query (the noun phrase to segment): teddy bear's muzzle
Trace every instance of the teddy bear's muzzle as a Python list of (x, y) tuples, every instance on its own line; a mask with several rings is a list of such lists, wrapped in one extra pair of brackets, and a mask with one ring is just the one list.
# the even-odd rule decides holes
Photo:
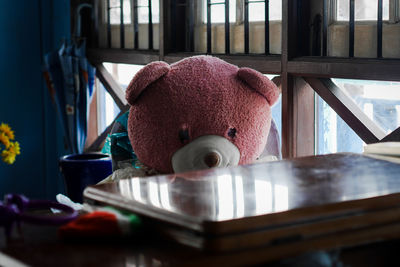
[(238, 164), (240, 159), (240, 151), (235, 145), (225, 138), (217, 135), (206, 135), (198, 138), (189, 143), (175, 152), (172, 157), (172, 166), (175, 173), (218, 167), (224, 167)]
[(207, 166), (211, 168), (214, 167), (218, 166), (221, 160), (221, 158), (219, 154), (215, 152), (211, 152), (207, 154), (206, 155), (204, 158), (204, 162)]

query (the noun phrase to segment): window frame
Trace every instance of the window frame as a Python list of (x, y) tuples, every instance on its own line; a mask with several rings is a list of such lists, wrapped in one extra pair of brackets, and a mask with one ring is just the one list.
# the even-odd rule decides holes
[[(240, 25), (244, 23), (244, 9), (245, 1), (247, 0), (236, 0), (236, 16), (235, 21), (229, 23), (232, 24)], [(206, 4), (207, 0), (200, 0), (200, 5), (196, 3), (196, 11), (199, 11), (198, 16), (197, 14), (198, 19), (196, 20), (196, 24), (200, 25), (201, 24), (206, 25), (208, 20), (204, 19), (205, 10), (204, 7)], [(261, 20), (257, 20), (255, 21), (253, 20), (249, 20), (249, 23), (262, 23), (265, 21)], [(282, 21), (282, 20), (283, 19), (279, 20), (273, 19), (275, 20), (268, 20), (273, 23), (278, 23)], [(226, 22), (218, 22), (216, 23), (211, 23), (214, 24), (223, 24)]]
[[(399, 22), (400, 20), (400, 0), (389, 0), (389, 19), (387, 20), (381, 20), (385, 23), (391, 24), (395, 24)], [(337, 20), (337, 1), (339, 0), (329, 0), (330, 11), (329, 14), (329, 24), (345, 24), (349, 21), (343, 20)], [(354, 21), (358, 24), (362, 24), (366, 25), (369, 24), (376, 24), (376, 20), (356, 20)]]
[[(302, 56), (301, 45), (303, 39), (299, 38), (302, 29), (298, 27), (298, 20), (303, 19), (297, 10), (300, 0), (282, 0), (282, 55), (215, 55), (225, 60), (240, 67), (244, 66), (251, 67), (263, 73), (280, 74), (282, 97), (282, 153), (284, 158), (294, 157), (314, 154), (315, 137), (311, 142), (309, 136), (315, 134), (315, 112), (313, 108), (307, 108), (307, 103), (313, 103), (315, 91), (322, 90), (328, 99), (327, 103), (343, 118), (347, 118), (347, 122), (359, 136), (363, 135), (367, 143), (396, 138), (400, 138), (400, 128), (394, 131), (383, 139), (379, 138), (371, 131), (366, 130), (364, 122), (343, 106), (343, 100), (335, 96), (335, 87), (330, 87), (325, 84), (331, 78), (341, 78), (375, 80), (387, 80), (400, 81), (400, 75), (397, 71), (400, 67), (400, 58), (390, 60), (379, 58), (374, 59), (350, 58), (341, 58)], [(100, 49), (96, 48), (88, 50), (88, 57), (90, 61), (95, 63), (108, 62), (134, 64), (146, 64), (156, 60), (161, 60), (172, 63), (189, 56), (194, 53), (176, 52), (171, 51), (170, 31), (169, 33), (171, 15), (168, 9), (170, 0), (160, 0), (160, 37), (160, 51), (138, 51), (126, 49)]]

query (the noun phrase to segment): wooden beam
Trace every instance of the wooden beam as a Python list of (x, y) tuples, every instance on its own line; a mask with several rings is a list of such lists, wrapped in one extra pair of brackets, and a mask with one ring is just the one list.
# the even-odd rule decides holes
[(99, 79), (109, 94), (110, 94), (114, 101), (116, 103), (120, 110), (123, 110), (127, 105), (127, 101), (125, 98), (125, 93), (123, 89), (121, 87), (113, 78), (109, 72), (104, 68), (103, 64), (97, 64), (96, 66), (95, 64), (96, 70), (96, 74)]
[(130, 64), (145, 65), (153, 61), (159, 61), (159, 55), (157, 51), (145, 51), (126, 49), (88, 49), (87, 53), (87, 57), (90, 62), (94, 65), (105, 62), (118, 63)]
[(384, 137), (384, 138), (379, 141), (381, 142), (398, 141), (400, 141), (400, 127), (399, 127), (388, 135)]
[[(396, 59), (363, 59), (359, 58), (355, 59), (316, 57), (292, 57), (287, 63), (287, 72), (292, 75), (309, 77), (332, 78), (365, 79), (370, 80), (381, 80), (400, 81), (400, 60)], [(88, 49), (87, 56), (89, 60), (93, 64), (104, 62), (145, 65), (153, 61), (159, 60), (159, 53), (152, 51), (141, 51), (126, 49)], [(281, 73), (281, 56), (271, 55), (273, 56), (255, 55), (213, 55), (239, 66), (247, 66), (258, 70), (264, 73)], [(173, 54), (165, 54), (164, 61), (172, 63), (190, 56), (196, 55), (196, 53), (177, 53)]]
[[(100, 63), (107, 62), (130, 64), (136, 64), (143, 65), (159, 60), (159, 56), (157, 53), (150, 51), (141, 51), (125, 49), (89, 49), (87, 55), (90, 62), (95, 65)], [(263, 55), (222, 55), (223, 54), (213, 55), (233, 64), (242, 67), (248, 67), (253, 68), (263, 73), (275, 74), (279, 74), (281, 70), (281, 59), (279, 55), (271, 55), (267, 56)], [(190, 56), (201, 55), (194, 53), (168, 53), (160, 56), (163, 60), (169, 63), (173, 63)], [(165, 43), (163, 53), (165, 53), (167, 48)]]
[(382, 59), (347, 59), (318, 57), (300, 57), (288, 62), (288, 72), (293, 75), (309, 77), (332, 78), (364, 79), (371, 80), (381, 80), (400, 81), (400, 60)]
[(296, 130), (297, 125), (296, 114), (296, 99), (294, 83), (294, 78), (288, 71), (288, 61), (296, 55), (297, 48), (296, 44), (297, 29), (296, 25), (297, 17), (297, 0), (282, 0), (282, 44), (281, 67), (281, 73), (282, 105), (282, 154), (283, 158), (291, 158), (296, 156), (297, 143)]
[[(281, 63), (280, 56), (250, 55), (232, 55), (214, 54), (213, 56), (220, 58), (225, 61), (235, 65), (239, 67), (249, 67), (254, 69), (262, 73), (267, 74), (280, 74), (281, 70)], [(198, 55), (200, 54), (188, 53), (176, 53), (172, 54), (169, 54), (164, 57), (164, 61), (171, 64), (178, 61), (190, 56)]]
[(315, 102), (315, 92), (309, 84), (305, 82), (303, 78), (299, 77), (294, 77), (294, 101), (295, 101), (293, 110), (294, 114), (295, 127), (294, 131), (295, 135), (295, 144), (296, 142), (295, 156), (298, 157), (314, 155), (315, 153)]
[(310, 78), (306, 78), (306, 80), (311, 86), (328, 104), (355, 132), (366, 144), (378, 142), (378, 141), (385, 137), (385, 132), (377, 125), (359, 108), (355, 102), (338, 87), (329, 79)]

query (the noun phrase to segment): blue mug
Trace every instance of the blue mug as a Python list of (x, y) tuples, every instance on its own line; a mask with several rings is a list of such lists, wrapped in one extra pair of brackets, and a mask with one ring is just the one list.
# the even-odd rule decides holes
[(83, 192), (86, 187), (98, 183), (112, 173), (112, 161), (110, 156), (106, 154), (94, 152), (94, 153), (73, 154), (64, 156), (60, 158), (59, 163), (60, 170), (63, 175), (66, 188), (67, 195), (72, 201), (82, 203), (83, 201)]

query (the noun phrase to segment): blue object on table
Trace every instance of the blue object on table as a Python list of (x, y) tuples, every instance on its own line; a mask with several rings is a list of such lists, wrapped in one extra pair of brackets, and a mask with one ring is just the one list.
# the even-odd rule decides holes
[(111, 156), (113, 163), (113, 171), (120, 168), (118, 163), (122, 161), (124, 162), (129, 160), (134, 168), (140, 168), (136, 165), (137, 157), (131, 145), (128, 134), (127, 129), (128, 119), (129, 115), (129, 111), (127, 111), (117, 119), (112, 129), (110, 134), (107, 136), (106, 141), (101, 151), (103, 153), (109, 154)]
[[(23, 195), (17, 194), (9, 194), (5, 195), (4, 202), (0, 201), (0, 226), (6, 227), (5, 228), (7, 238), (10, 236), (13, 224), (16, 223), (25, 222), (43, 225), (60, 225), (68, 222), (76, 218), (78, 215), (77, 211), (70, 207), (60, 203), (46, 200), (30, 200)], [(52, 208), (64, 212), (62, 215), (58, 214), (54, 216), (44, 215), (32, 213), (32, 211), (37, 210), (49, 209)]]
[(64, 177), (67, 195), (72, 201), (82, 203), (83, 199), (82, 197), (84, 189), (88, 186), (98, 183), (112, 173), (112, 163), (109, 155), (101, 153), (86, 153), (82, 154), (74, 154), (61, 157), (59, 163), (61, 171)]

